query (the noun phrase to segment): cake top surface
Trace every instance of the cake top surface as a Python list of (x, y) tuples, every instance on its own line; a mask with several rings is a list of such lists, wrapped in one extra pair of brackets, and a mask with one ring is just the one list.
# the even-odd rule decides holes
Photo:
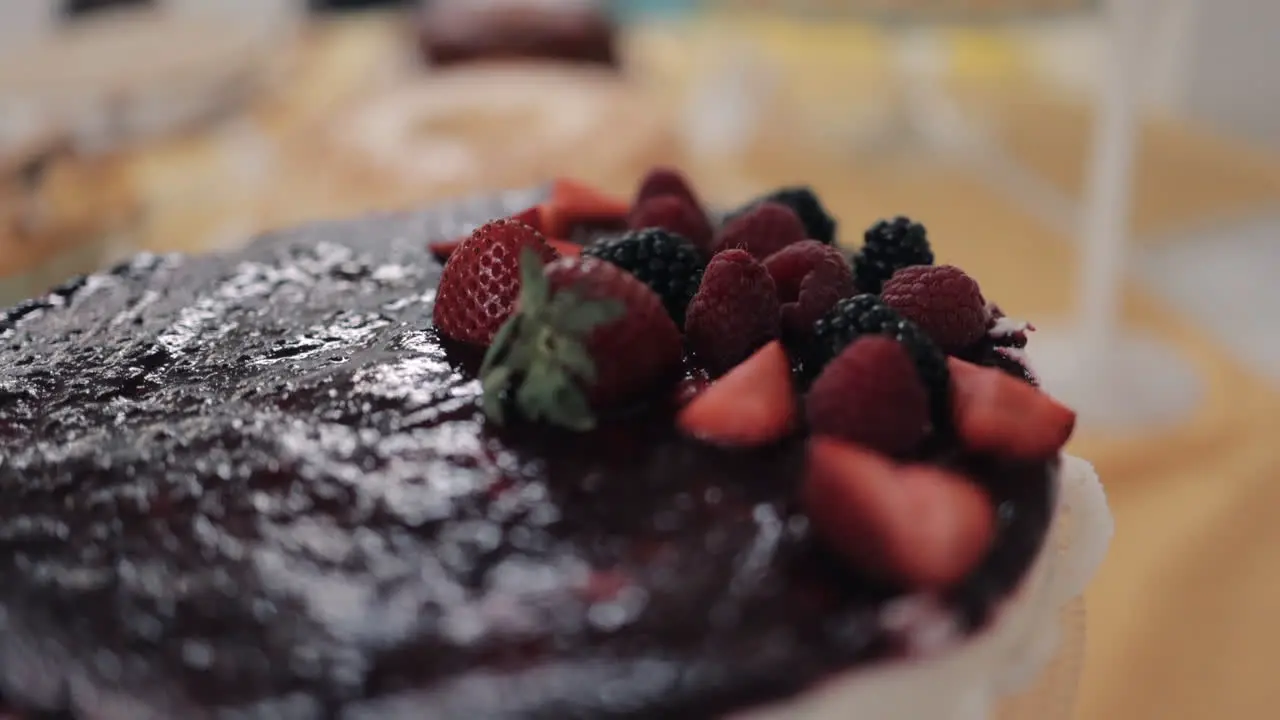
[[(901, 590), (858, 575), (817, 538), (796, 490), (805, 472), (805, 442), (797, 436), (756, 448), (724, 448), (685, 437), (667, 408), (650, 408), (579, 434), (533, 422), (496, 425), (483, 416), (479, 353), (443, 338), (432, 318), (442, 271), (423, 239), (451, 237), (537, 201), (530, 194), (511, 194), (433, 211), (317, 225), (267, 236), (240, 253), (210, 257), (147, 256), (64, 286), (0, 315), (0, 662), (0, 694), (26, 709), (100, 708), (97, 717), (202, 716), (234, 711), (276, 717), (436, 717), (705, 717), (788, 695), (854, 664), (911, 652), (910, 629), (891, 628), (884, 614)], [(1052, 461), (1003, 459), (942, 448), (933, 460), (980, 479), (998, 511), (993, 549), (964, 580), (937, 596), (937, 615), (959, 635), (979, 624), (995, 602), (1017, 584), (1041, 546), (1052, 503)]]

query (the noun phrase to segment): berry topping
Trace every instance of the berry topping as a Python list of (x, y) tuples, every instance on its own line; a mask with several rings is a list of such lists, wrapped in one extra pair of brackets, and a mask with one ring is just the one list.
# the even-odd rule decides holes
[(763, 266), (744, 250), (734, 249), (717, 254), (707, 266), (701, 285), (688, 308), (685, 325), (686, 340), (690, 348), (713, 374), (723, 373), (744, 360), (765, 343), (777, 337), (779, 329), (779, 307), (773, 281)]
[(810, 388), (806, 398), (806, 413), (810, 431), (815, 434), (846, 440), (892, 456), (905, 457), (919, 448), (930, 427), (930, 410), (928, 394), (906, 349), (899, 342), (884, 336), (867, 336), (856, 340), (828, 365)]
[(685, 238), (659, 228), (649, 228), (629, 232), (620, 236), (601, 238), (585, 248), (581, 254), (604, 260), (630, 273), (657, 293), (678, 328), (684, 325), (686, 309), (702, 281), (705, 264), (700, 254)]
[(806, 355), (806, 370), (812, 376), (818, 373), (856, 339), (865, 335), (884, 335), (896, 339), (910, 354), (930, 399), (931, 414), (935, 428), (948, 426), (950, 418), (948, 399), (949, 380), (945, 357), (933, 342), (911, 322), (903, 318), (875, 295), (863, 294), (840, 300), (827, 314), (814, 325), (813, 336)]
[(678, 418), (678, 424), (685, 433), (702, 440), (729, 446), (757, 446), (775, 442), (786, 436), (795, 426), (796, 408), (789, 361), (785, 351), (778, 342), (770, 342), (701, 392), (684, 407)]
[(558, 179), (553, 183), (550, 199), (541, 205), (541, 230), (549, 236), (560, 238), (573, 238), (582, 228), (599, 227), (624, 227), (629, 208), (627, 203), (583, 183), (568, 179)]
[(731, 215), (732, 218), (764, 202), (772, 202), (784, 205), (791, 209), (801, 221), (805, 230), (804, 237), (830, 245), (836, 245), (837, 222), (827, 211), (811, 187), (795, 186), (777, 189), (749, 203)]
[(837, 249), (814, 240), (805, 240), (788, 246), (768, 257), (764, 262), (766, 269), (774, 280), (780, 305), (783, 336), (805, 342), (811, 333), (815, 322), (828, 312), (839, 300), (853, 295), (856, 291), (850, 266), (842, 253)]
[(672, 195), (664, 195), (648, 199), (635, 206), (628, 219), (628, 226), (632, 229), (659, 228), (683, 237), (690, 241), (703, 255), (710, 256), (713, 236), (713, 230), (703, 211), (683, 197)]
[(891, 278), (896, 271), (914, 265), (933, 265), (934, 258), (924, 226), (905, 217), (898, 217), (890, 221), (881, 220), (869, 228), (864, 235), (864, 245), (854, 256), (855, 277), (859, 288), (864, 293), (879, 293), (883, 284)]
[(913, 322), (948, 354), (959, 353), (978, 341), (986, 334), (988, 322), (985, 302), (977, 282), (958, 268), (948, 265), (936, 266), (918, 265), (900, 269), (882, 286), (881, 299), (905, 318)]
[(736, 216), (722, 228), (716, 246), (717, 253), (732, 249), (744, 249), (757, 259), (762, 260), (790, 245), (806, 239), (805, 228), (796, 214), (787, 207), (778, 203), (764, 202), (753, 207)]
[(651, 392), (664, 380), (674, 380), (682, 359), (679, 333), (654, 293), (643, 283), (611, 264), (592, 258), (563, 258), (543, 268), (540, 257), (528, 251), (521, 258), (522, 289), (519, 308), (499, 332), (485, 358), (481, 373), (484, 390), (484, 410), (491, 420), (502, 424), (509, 403), (529, 420), (542, 420), (575, 430), (588, 430), (596, 425), (592, 410), (621, 405)]
[(520, 291), (521, 276), (519, 264), (522, 250), (529, 247), (540, 261), (549, 262), (557, 256), (537, 230), (512, 220), (498, 220), (478, 228), (456, 248), (442, 273), (433, 310), (433, 321), (443, 334), (455, 340), (478, 345), (489, 345), (498, 330), (511, 314)]
[(662, 196), (673, 196), (685, 200), (687, 204), (702, 212), (702, 205), (687, 178), (677, 170), (665, 167), (658, 167), (650, 170), (640, 183), (634, 204), (638, 207), (650, 199)]
[(947, 589), (967, 576), (988, 552), (995, 538), (995, 519), (990, 499), (980, 488), (960, 476), (939, 468), (913, 465), (899, 466), (867, 450), (828, 437), (811, 439), (808, 452), (808, 474), (803, 485), (802, 503), (817, 533), (853, 567), (870, 576), (917, 590), (933, 591)]
[(981, 367), (953, 358), (948, 363), (952, 379), (952, 402), (954, 409), (954, 424), (961, 441), (968, 449), (977, 452), (987, 452), (1018, 459), (1039, 460), (1051, 457), (1058, 453), (1074, 432), (1076, 414), (1036, 388), (997, 369)]

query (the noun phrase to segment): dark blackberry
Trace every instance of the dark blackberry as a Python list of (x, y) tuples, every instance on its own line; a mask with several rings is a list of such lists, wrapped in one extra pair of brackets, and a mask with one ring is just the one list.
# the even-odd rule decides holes
[(899, 341), (909, 352), (929, 395), (935, 428), (947, 427), (950, 420), (950, 380), (945, 356), (932, 341), (913, 323), (903, 318), (875, 295), (863, 294), (840, 300), (824, 317), (815, 323), (813, 335), (806, 355), (805, 368), (810, 377), (816, 377), (823, 367), (860, 336), (871, 334), (887, 335)]
[(772, 201), (786, 206), (795, 212), (804, 225), (808, 238), (830, 245), (836, 245), (837, 222), (827, 211), (813, 190), (806, 186), (791, 186), (778, 189), (751, 201), (725, 218), (726, 223), (747, 210), (761, 203)]
[(617, 266), (631, 274), (655, 291), (662, 300), (664, 306), (678, 327), (683, 327), (686, 310), (700, 284), (706, 265), (701, 255), (691, 242), (679, 235), (657, 228), (647, 228), (598, 239), (583, 249), (583, 255), (601, 259)]
[(933, 265), (934, 258), (924, 226), (905, 217), (900, 216), (892, 220), (881, 220), (870, 227), (864, 234), (864, 245), (854, 256), (855, 279), (860, 291), (868, 293), (879, 293), (883, 284), (898, 270), (912, 265)]

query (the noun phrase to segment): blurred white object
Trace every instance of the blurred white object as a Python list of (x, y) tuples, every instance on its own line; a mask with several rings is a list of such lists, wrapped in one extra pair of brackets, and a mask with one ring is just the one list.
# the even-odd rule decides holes
[(1140, 72), (1140, 40), (1148, 22), (1150, 6), (1148, 0), (1110, 0), (1106, 3), (1108, 70), (1099, 91), (1091, 163), (1082, 218), (1083, 252), (1077, 292), (1078, 314), (1073, 326), (1037, 338), (1033, 352), (1046, 389), (1077, 409), (1083, 423), (1109, 429), (1132, 429), (1175, 422), (1195, 407), (1201, 395), (1200, 379), (1184, 358), (1155, 340), (1119, 328), (1128, 251), (1131, 193), (1138, 134), (1136, 79)]
[(747, 40), (722, 38), (708, 44), (713, 51), (703, 53), (701, 60), (703, 67), (696, 75), (685, 107), (684, 142), (690, 152), (705, 158), (721, 158), (733, 156), (743, 151), (756, 135), (760, 116), (773, 97), (778, 78), (776, 70), (761, 58), (757, 50)]

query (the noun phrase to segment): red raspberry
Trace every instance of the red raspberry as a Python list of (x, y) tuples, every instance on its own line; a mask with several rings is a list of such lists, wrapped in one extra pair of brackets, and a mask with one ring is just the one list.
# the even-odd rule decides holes
[(871, 335), (858, 339), (831, 361), (811, 386), (806, 399), (806, 413), (811, 432), (852, 442), (889, 455), (903, 457), (916, 450), (924, 439), (930, 426), (930, 409), (928, 393), (907, 350), (898, 342), (885, 336)]
[(520, 258), (522, 247), (533, 247), (545, 263), (556, 258), (557, 252), (549, 246), (539, 232), (519, 222), (504, 219), (492, 222), (477, 229), (454, 250), (442, 273), (433, 310), (434, 324), (446, 336), (463, 342), (486, 346), (490, 343), (498, 329), (511, 314), (520, 291)]
[(713, 231), (711, 225), (702, 210), (683, 197), (675, 195), (660, 195), (643, 201), (632, 210), (628, 218), (628, 228), (633, 229), (659, 228), (678, 235), (688, 240), (706, 256), (710, 256)]
[(665, 167), (656, 167), (649, 171), (640, 184), (633, 205), (638, 206), (650, 199), (661, 196), (673, 196), (681, 198), (693, 207), (701, 211), (702, 205), (685, 176), (677, 170)]
[(707, 266), (702, 282), (688, 308), (685, 325), (687, 343), (713, 373), (723, 373), (744, 360), (765, 343), (777, 337), (779, 329), (779, 307), (774, 282), (762, 264), (744, 250), (732, 249), (717, 254)]
[(804, 240), (787, 246), (767, 258), (763, 263), (775, 283), (781, 305), (781, 329), (788, 338), (804, 338), (810, 333), (814, 323), (831, 309), (837, 301), (857, 293), (851, 267), (840, 250), (815, 240)]
[(716, 248), (717, 253), (734, 248), (746, 249), (752, 256), (762, 261), (787, 246), (806, 239), (806, 231), (803, 223), (793, 210), (783, 204), (772, 202), (763, 202), (733, 219), (723, 227)]
[(981, 339), (986, 332), (987, 324), (986, 304), (977, 282), (955, 266), (921, 266), (906, 267), (898, 271), (882, 287), (881, 296), (884, 302), (904, 317), (916, 324), (948, 354), (959, 353)]

